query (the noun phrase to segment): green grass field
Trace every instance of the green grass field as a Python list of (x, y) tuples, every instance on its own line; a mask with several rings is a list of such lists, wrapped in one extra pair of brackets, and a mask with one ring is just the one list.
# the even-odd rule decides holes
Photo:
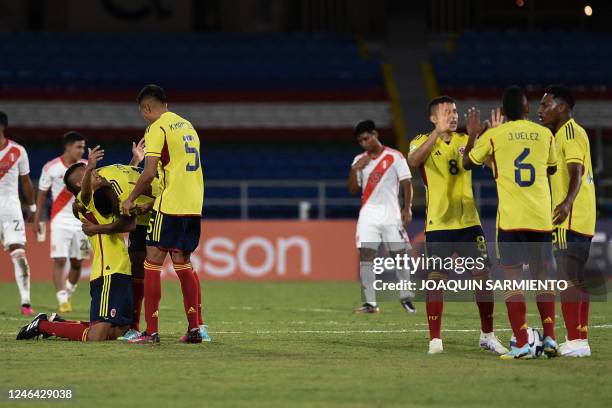
[[(8, 388), (72, 388), (75, 399), (65, 402), (35, 402), (31, 406), (74, 407), (184, 406), (351, 407), (423, 406), (429, 407), (524, 406), (607, 406), (612, 400), (612, 304), (593, 303), (590, 337), (593, 357), (584, 359), (557, 358), (552, 360), (502, 361), (494, 355), (477, 349), (479, 322), (475, 305), (468, 303), (446, 303), (444, 317), (445, 353), (434, 356), (426, 356), (428, 337), (423, 304), (417, 304), (418, 313), (406, 315), (397, 303), (383, 303), (380, 315), (353, 315), (350, 310), (359, 304), (358, 283), (289, 283), (205, 283), (206, 315), (214, 342), (197, 345), (180, 344), (177, 339), (186, 327), (179, 288), (176, 283), (166, 283), (160, 312), (161, 346), (128, 345), (118, 342), (90, 344), (60, 340), (15, 341), (16, 330), (29, 321), (17, 314), (17, 290), (14, 284), (0, 284), (0, 337), (2, 364), (0, 372), (1, 406), (30, 406), (26, 402), (9, 403), (6, 396)], [(35, 284), (32, 289), (36, 311), (53, 311), (56, 305), (51, 284)], [(88, 286), (83, 281), (73, 299), (74, 311), (68, 317), (88, 319)], [(496, 305), (496, 326), (500, 338), (506, 343), (510, 337), (504, 303)], [(530, 325), (538, 326), (537, 308), (530, 304), (528, 309)], [(558, 337), (562, 339), (566, 331), (559, 328)]]

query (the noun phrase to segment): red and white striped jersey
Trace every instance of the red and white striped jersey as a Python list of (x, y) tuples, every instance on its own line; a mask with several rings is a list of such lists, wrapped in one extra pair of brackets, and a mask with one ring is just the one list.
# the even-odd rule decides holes
[(27, 175), (30, 171), (27, 153), (24, 147), (12, 140), (6, 139), (7, 143), (4, 147), (0, 147), (0, 210), (11, 210), (15, 211), (15, 207), (21, 211), (18, 188), (19, 176)]
[(43, 191), (47, 191), (51, 190), (52, 204), (50, 215), (50, 221), (68, 226), (73, 226), (80, 229), (81, 223), (72, 213), (72, 205), (74, 201), (74, 197), (72, 193), (68, 191), (63, 181), (64, 175), (68, 167), (60, 156), (45, 164), (42, 170), (38, 185), (39, 190)]
[[(406, 160), (402, 153), (389, 147), (384, 147), (381, 153), (370, 161), (357, 175), (358, 181), (362, 191), (362, 204), (360, 212), (360, 218), (367, 217), (373, 222), (380, 224), (394, 223), (401, 219), (401, 215), (398, 200), (400, 180), (411, 179), (411, 173)], [(353, 165), (366, 154), (362, 153), (354, 158)]]

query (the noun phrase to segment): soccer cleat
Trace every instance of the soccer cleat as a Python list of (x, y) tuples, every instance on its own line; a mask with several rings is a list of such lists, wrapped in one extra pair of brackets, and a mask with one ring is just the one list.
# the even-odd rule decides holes
[(543, 341), (543, 352), (548, 358), (552, 358), (558, 356), (559, 356), (559, 347), (556, 341), (549, 336), (547, 336)]
[(415, 313), (416, 311), (416, 309), (412, 302), (410, 298), (400, 299), (400, 303), (404, 309), (407, 313)]
[(512, 346), (510, 352), (500, 355), (500, 358), (505, 360), (518, 359), (532, 359), (533, 357), (530, 351), (529, 344), (526, 344), (522, 347), (518, 347)]
[(200, 328), (194, 328), (189, 331), (179, 339), (180, 342), (185, 343), (201, 343), (202, 341), (202, 337), (200, 332)]
[(159, 344), (160, 342), (160, 338), (158, 333), (154, 333), (150, 335), (149, 335), (145, 332), (144, 331), (141, 335), (131, 340), (128, 340), (128, 343), (133, 344)]
[(438, 354), (443, 352), (443, 344), (441, 339), (439, 338), (435, 338), (431, 340), (430, 339), (428, 353), (429, 355)]
[(16, 336), (16, 340), (27, 340), (31, 339), (36, 338), (41, 335), (39, 328), (40, 321), (47, 321), (48, 319), (46, 314), (40, 313), (27, 325), (21, 328)]
[(567, 357), (587, 357), (591, 356), (591, 352), (588, 340), (584, 339), (567, 340), (566, 337), (566, 342), (559, 344), (558, 352), (560, 356)]
[(368, 303), (364, 303), (363, 306), (354, 310), (354, 313), (362, 314), (379, 313), (380, 311), (379, 307), (377, 306), (372, 305)]
[(505, 347), (503, 346), (499, 340), (495, 335), (494, 332), (486, 333), (481, 332), (479, 343), (480, 348), (486, 350), (492, 351), (499, 355), (507, 354), (510, 351)]
[(117, 340), (122, 341), (129, 341), (137, 338), (141, 336), (142, 334), (138, 331), (134, 329), (129, 329), (128, 331), (121, 336), (117, 338)]
[(32, 308), (30, 304), (24, 304), (22, 305), (21, 306), (21, 314), (25, 316), (29, 316), (34, 315), (35, 311)]
[(206, 342), (210, 342), (213, 340), (212, 339), (208, 332), (208, 326), (205, 324), (203, 324), (199, 326), (201, 338), (202, 338), (202, 341)]
[(60, 303), (58, 309), (60, 313), (67, 313), (72, 311), (72, 308), (70, 303), (67, 299), (67, 301)]

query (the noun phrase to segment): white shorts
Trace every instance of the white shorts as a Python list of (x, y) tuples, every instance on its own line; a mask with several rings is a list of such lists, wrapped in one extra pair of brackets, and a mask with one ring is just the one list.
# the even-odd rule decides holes
[(385, 244), (387, 250), (395, 252), (411, 249), (409, 238), (405, 229), (401, 222), (394, 224), (378, 224), (362, 220), (357, 223), (356, 242), (357, 248), (369, 248), (377, 250), (381, 243)]
[(5, 250), (8, 250), (10, 245), (20, 244), (24, 246), (26, 242), (25, 225), (21, 209), (18, 210), (0, 213), (0, 241), (4, 247)]
[(50, 254), (51, 258), (67, 258), (80, 260), (88, 258), (90, 247), (88, 237), (84, 234), (80, 228), (68, 227), (60, 225), (55, 225), (51, 221), (50, 230)]

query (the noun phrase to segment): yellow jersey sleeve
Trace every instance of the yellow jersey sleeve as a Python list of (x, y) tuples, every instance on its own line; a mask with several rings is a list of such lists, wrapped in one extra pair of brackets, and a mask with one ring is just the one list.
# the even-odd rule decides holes
[(165, 131), (161, 125), (157, 121), (150, 125), (147, 129), (145, 133), (145, 156), (161, 157), (161, 155), (165, 140)]
[(409, 153), (408, 155), (419, 147), (427, 140), (428, 136), (428, 134), (421, 134), (416, 136), (416, 137), (412, 139), (409, 145)]
[(478, 138), (473, 148), (468, 155), (469, 159), (476, 165), (482, 165), (487, 157), (493, 153), (493, 146), (491, 142), (492, 133), (495, 131), (492, 129), (487, 131), (482, 135)]
[(568, 134), (563, 142), (562, 146), (566, 164), (574, 163), (584, 165), (587, 149), (586, 141), (588, 136), (579, 128), (567, 127), (566, 130)]

